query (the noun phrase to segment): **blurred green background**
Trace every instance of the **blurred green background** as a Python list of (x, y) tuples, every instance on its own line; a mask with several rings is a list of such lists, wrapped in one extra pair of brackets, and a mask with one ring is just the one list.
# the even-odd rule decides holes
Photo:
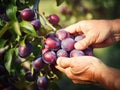
[[(81, 20), (98, 19), (115, 19), (120, 18), (120, 0), (67, 0), (59, 6), (58, 7), (55, 0), (41, 0), (40, 5), (40, 11), (45, 13), (46, 17), (47, 16), (53, 13), (57, 14), (60, 18), (60, 22), (59, 24), (63, 27), (65, 27), (72, 24), (77, 22)], [(110, 66), (115, 68), (120, 69), (120, 42), (117, 43), (109, 47), (104, 48), (94, 49), (94, 53), (96, 57), (100, 58), (104, 63)], [(76, 85), (72, 83), (72, 81), (65, 76), (63, 76), (63, 79), (59, 81), (58, 80), (58, 85), (60, 88), (60, 90), (104, 90), (101, 86), (87, 85)], [(101, 25), (101, 29), (103, 29), (102, 27)]]

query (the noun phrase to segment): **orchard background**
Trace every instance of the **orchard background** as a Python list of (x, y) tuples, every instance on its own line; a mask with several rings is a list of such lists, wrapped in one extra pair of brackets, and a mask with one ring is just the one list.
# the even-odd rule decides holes
[[(81, 20), (98, 19), (115, 19), (120, 18), (120, 1), (118, 0), (39, 0), (26, 0), (0, 0), (0, 90), (12, 90), (16, 89), (21, 90), (37, 90), (36, 79), (35, 81), (30, 78), (30, 80), (29, 80), (25, 78), (27, 70), (28, 71), (30, 71), (30, 76), (35, 72), (33, 68), (32, 63), (34, 59), (35, 58), (42, 55), (42, 49), (44, 46), (44, 36), (45, 36), (49, 33), (65, 27)], [(48, 79), (52, 79), (48, 88), (48, 90), (92, 90), (103, 90), (103, 88), (99, 86), (90, 85), (84, 86), (86, 85), (76, 85), (72, 83), (72, 81), (62, 74), (56, 70), (55, 74), (54, 72), (47, 73)], [(120, 60), (119, 54), (120, 52), (120, 44), (119, 42), (107, 48), (94, 49), (94, 54), (95, 56), (100, 58), (103, 62), (110, 66), (120, 69), (120, 64), (119, 66)], [(34, 9), (35, 13), (35, 18), (39, 19), (40, 21), (40, 26), (39, 30), (35, 30), (34, 26), (32, 26), (30, 21), (23, 20), (20, 15), (21, 12), (27, 8)], [(18, 49), (19, 45), (23, 45), (27, 42), (26, 41), (32, 44), (33, 46), (33, 52), (28, 57), (24, 58), (19, 57), (19, 53)], [(60, 19), (59, 23), (55, 25), (49, 22), (49, 15), (51, 15), (52, 14), (56, 14), (59, 18)], [(36, 77), (37, 77), (42, 74), (50, 67), (46, 66), (46, 68), (42, 69), (38, 75), (38, 72)]]

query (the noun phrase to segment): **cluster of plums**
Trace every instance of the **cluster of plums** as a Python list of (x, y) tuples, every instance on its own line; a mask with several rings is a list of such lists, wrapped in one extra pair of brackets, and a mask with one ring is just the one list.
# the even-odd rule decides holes
[(39, 19), (35, 18), (35, 14), (34, 10), (27, 8), (23, 10), (22, 10), (20, 14), (21, 18), (24, 20), (28, 21), (32, 24), (35, 29), (35, 30), (39, 30), (41, 26), (41, 23)]
[[(38, 76), (36, 77), (36, 73), (35, 72), (39, 72), (43, 67), (44, 69), (45, 62), (44, 62), (42, 57), (40, 56), (41, 57), (37, 57), (33, 60), (32, 65), (35, 71), (33, 74), (32, 73), (31, 71), (27, 71), (25, 75), (25, 79), (30, 82), (33, 81), (35, 81), (37, 77), (37, 84), (39, 90), (46, 90), (48, 86), (49, 80), (46, 75)], [(35, 30), (39, 30), (41, 27), (41, 25), (40, 20), (35, 18), (35, 14), (34, 10), (27, 8), (23, 10), (20, 15), (22, 19), (27, 21), (31, 23), (35, 29)], [(33, 51), (33, 45), (27, 41), (24, 45), (19, 45), (18, 49), (18, 53), (21, 58), (27, 58)], [(59, 22), (59, 18), (56, 14), (52, 14), (47, 17), (47, 18), (49, 22), (53, 25), (57, 25)]]
[(60, 57), (69, 57), (82, 56), (86, 55), (91, 56), (93, 56), (93, 51), (92, 47), (89, 47), (84, 50), (78, 50), (74, 48), (74, 44), (84, 38), (84, 36), (82, 35), (74, 36), (67, 32), (63, 29), (61, 29), (57, 31), (56, 32), (55, 34), (53, 33), (48, 34), (45, 41), (45, 46), (42, 51), (42, 55), (43, 53), (42, 57), (44, 62), (48, 64), (53, 64), (55, 63), (57, 58)]
[[(59, 29), (61, 30), (56, 31), (56, 33), (49, 33), (47, 36), (46, 34), (44, 48), (42, 50), (42, 56), (35, 58), (32, 63), (34, 70), (37, 71), (42, 70), (40, 69), (44, 68), (44, 64), (50, 65), (52, 65), (50, 64), (55, 65), (56, 61), (58, 57), (69, 57), (82, 56), (86, 55), (89, 56), (93, 56), (93, 51), (92, 47), (89, 47), (84, 50), (78, 50), (74, 48), (74, 44), (84, 38), (84, 36), (82, 35), (74, 36), (67, 32), (63, 29)], [(48, 79), (46, 76), (38, 76), (37, 81), (37, 85), (40, 90), (43, 90), (48, 87), (49, 80)], [(17, 48), (19, 49), (19, 56), (23, 57), (21, 58), (26, 58), (24, 57), (29, 56), (32, 51), (32, 45), (29, 43), (27, 43), (25, 48), (21, 47)], [(30, 73), (32, 72), (27, 72), (25, 78), (26, 76), (26, 80), (31, 81), (35, 81), (33, 80), (37, 77), (33, 77), (35, 76)]]
[[(50, 33), (45, 36), (45, 40), (44, 47), (42, 50), (42, 56), (37, 57), (32, 61), (32, 65), (35, 71), (39, 71), (43, 68), (45, 64), (49, 65), (53, 64), (53, 65), (55, 64), (58, 57), (69, 57), (80, 56), (89, 55), (93, 55), (93, 52), (91, 47), (89, 47), (86, 49), (82, 51), (81, 50), (77, 50), (74, 48), (74, 44), (78, 41), (84, 38), (84, 36), (82, 35), (74, 36), (67, 32), (63, 29), (59, 29), (61, 30), (58, 30), (54, 33)], [(43, 90), (47, 89), (49, 81), (49, 79), (45, 75), (34, 77), (37, 76), (33, 74), (29, 71), (28, 71), (25, 76), (26, 80), (32, 82), (30, 81), (34, 81), (37, 77), (37, 83), (38, 89)], [(25, 9), (21, 12), (21, 16), (23, 20), (30, 21), (31, 23), (37, 31), (41, 26), (40, 21), (37, 19), (35, 19), (35, 12), (31, 9), (27, 9), (29, 8)], [(18, 53), (21, 58), (25, 58), (29, 56), (32, 52), (33, 51), (33, 47), (31, 43), (27, 42), (25, 42), (25, 45), (21, 46), (21, 44), (18, 48)], [(54, 25), (57, 25), (59, 21), (59, 17), (57, 15), (53, 14), (49, 16), (48, 19), (49, 22)]]
[[(45, 39), (44, 46), (41, 52), (43, 54), (40, 56), (35, 58), (32, 62), (32, 66), (34, 70), (33, 74), (30, 70), (27, 70), (25, 75), (25, 79), (30, 82), (35, 81), (36, 81), (37, 86), (38, 90), (46, 90), (48, 88), (50, 80), (51, 79), (46, 76), (48, 75), (41, 75), (37, 74), (42, 70), (40, 69), (44, 70), (45, 65), (55, 65), (58, 57), (69, 57), (82, 56), (87, 55), (91, 56), (93, 55), (93, 51), (92, 47), (89, 47), (84, 50), (77, 50), (74, 48), (74, 44), (84, 38), (84, 37), (85, 36), (81, 35), (74, 36), (67, 32), (63, 29), (60, 29), (53, 33), (50, 33), (45, 36)], [(34, 10), (29, 8), (25, 8), (27, 9), (22, 10), (20, 14), (20, 15), (23, 21), (24, 20), (30, 22), (33, 26), (35, 30), (40, 30), (41, 26), (42, 26), (40, 20), (41, 19), (36, 18), (36, 14)], [(33, 46), (29, 41), (25, 41), (24, 45), (19, 45), (18, 48), (18, 53), (19, 57), (24, 58), (26, 58), (30, 56), (33, 51)], [(49, 22), (53, 25), (57, 25), (58, 24), (60, 19), (59, 18), (56, 14), (52, 14), (47, 17), (47, 18)], [(1, 72), (5, 72), (3, 71), (6, 70), (3, 65), (0, 65), (0, 75), (4, 75), (5, 77), (5, 74)], [(0, 57), (2, 57), (3, 56), (5, 51), (0, 51)], [(6, 87), (9, 88), (11, 89), (11, 87)], [(6, 75), (8, 74), (7, 72)]]
[[(22, 19), (28, 21), (34, 26), (35, 30), (39, 30), (41, 26), (41, 24), (40, 20), (36, 18), (36, 15), (35, 11), (29, 8), (25, 8), (27, 9), (22, 10), (20, 15)], [(47, 17), (47, 18), (50, 23), (54, 25), (57, 25), (58, 24), (60, 19), (59, 18), (56, 14), (52, 14)]]

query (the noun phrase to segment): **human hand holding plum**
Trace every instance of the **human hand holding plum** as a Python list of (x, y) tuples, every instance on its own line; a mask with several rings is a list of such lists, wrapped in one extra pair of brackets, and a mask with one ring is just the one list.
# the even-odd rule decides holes
[(91, 56), (80, 56), (78, 57), (67, 58), (65, 57), (60, 57), (57, 59), (57, 63), (56, 68), (62, 72), (76, 84), (96, 84), (101, 85), (108, 90), (119, 90), (120, 88), (120, 84), (119, 86), (120, 80), (120, 76), (119, 78), (120, 72), (120, 71), (116, 69), (108, 67), (108, 66), (101, 62), (98, 58)]
[[(102, 85), (108, 89), (109, 90), (119, 90), (120, 88), (120, 84), (119, 86), (120, 80), (120, 76), (119, 78), (120, 72), (120, 71), (116, 69), (108, 67), (108, 66), (103, 63), (98, 59), (92, 56), (79, 56), (75, 57), (67, 58), (63, 57), (59, 57), (57, 60), (57, 63), (56, 68), (62, 72), (70, 78), (74, 83), (79, 84), (98, 84)], [(97, 48), (109, 46), (116, 42), (120, 40), (120, 27), (119, 25), (120, 21), (119, 19), (117, 20), (87, 20), (81, 21), (77, 23), (72, 25), (65, 28), (65, 30), (71, 34), (76, 35), (84, 35), (85, 37), (74, 44), (74, 47), (79, 50), (83, 50), (87, 48), (88, 46), (92, 46), (95, 48)]]
[(100, 60), (92, 56), (82, 56), (78, 57), (74, 57), (70, 58), (61, 57), (57, 59), (57, 64), (56, 68), (68, 76), (68, 78), (69, 78), (74, 82), (72, 83), (81, 84), (93, 84), (91, 83), (97, 84), (101, 75), (101, 73), (103, 69), (105, 66)]
[(85, 36), (86, 37), (75, 44), (75, 48), (78, 49), (82, 50), (86, 48), (90, 45), (91, 45), (96, 48), (99, 48), (109, 46), (116, 42), (117, 41), (119, 41), (120, 39), (120, 28), (119, 24), (120, 20), (119, 19), (117, 20), (84, 20), (77, 23), (69, 26), (65, 28), (65, 30), (72, 34), (84, 34)]

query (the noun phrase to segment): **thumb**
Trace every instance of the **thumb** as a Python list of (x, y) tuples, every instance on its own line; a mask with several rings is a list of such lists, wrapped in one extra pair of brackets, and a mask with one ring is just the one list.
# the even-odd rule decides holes
[(71, 66), (71, 59), (69, 58), (63, 57), (59, 57), (57, 60), (57, 65), (63, 68), (66, 68)]
[(91, 37), (85, 37), (85, 38), (75, 43), (74, 47), (79, 50), (84, 50), (85, 49), (92, 44)]
[(73, 24), (63, 29), (66, 31), (72, 34), (76, 34), (77, 33), (81, 34), (82, 32), (80, 28), (80, 27), (79, 23), (74, 23), (76, 24)]

